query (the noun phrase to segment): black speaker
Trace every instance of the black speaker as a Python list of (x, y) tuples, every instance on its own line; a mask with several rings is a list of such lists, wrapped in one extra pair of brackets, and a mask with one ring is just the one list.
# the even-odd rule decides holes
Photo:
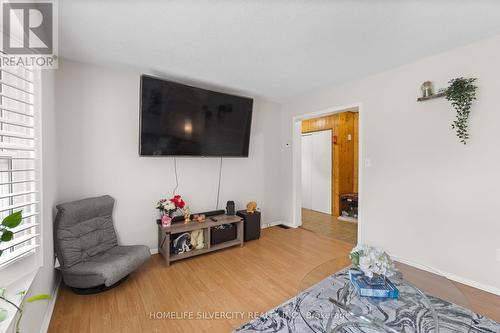
[(260, 238), (261, 224), (260, 225), (261, 216), (260, 212), (256, 211), (253, 213), (249, 213), (244, 210), (237, 211), (237, 215), (244, 219), (244, 241), (254, 240)]
[(234, 201), (227, 201), (226, 210), (226, 215), (230, 216), (234, 216), (235, 214), (235, 205)]

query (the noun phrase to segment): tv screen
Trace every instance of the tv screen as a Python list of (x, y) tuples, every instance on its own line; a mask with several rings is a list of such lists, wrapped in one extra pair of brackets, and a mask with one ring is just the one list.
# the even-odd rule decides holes
[(244, 157), (248, 156), (253, 103), (253, 99), (221, 93), (163, 80), (142, 74), (141, 79), (140, 133), (140, 156), (217, 156)]

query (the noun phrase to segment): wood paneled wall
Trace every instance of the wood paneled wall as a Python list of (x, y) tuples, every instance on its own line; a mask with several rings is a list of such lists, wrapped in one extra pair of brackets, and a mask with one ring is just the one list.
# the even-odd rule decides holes
[(332, 186), (332, 211), (335, 216), (340, 216), (340, 210), (339, 199), (341, 194), (348, 193), (358, 192), (358, 112), (344, 112), (317, 118), (309, 119), (302, 121), (302, 133), (332, 129)]

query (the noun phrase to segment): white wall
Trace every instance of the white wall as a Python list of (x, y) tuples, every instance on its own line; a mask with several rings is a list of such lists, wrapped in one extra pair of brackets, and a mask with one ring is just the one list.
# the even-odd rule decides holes
[[(118, 236), (122, 244), (143, 244), (157, 249), (156, 222), (159, 213), (153, 208), (159, 198), (171, 196), (175, 184), (173, 158), (161, 157), (138, 157), (139, 118), (139, 81), (141, 73), (133, 71), (117, 71), (62, 59), (56, 75), (56, 98), (58, 142), (60, 202), (105, 194), (109, 194), (116, 199), (114, 218)], [(238, 209), (242, 209), (248, 201), (255, 200), (262, 210), (263, 223), (273, 223), (281, 218), (280, 183), (280, 110), (278, 105), (261, 100), (255, 100), (249, 158), (227, 158), (223, 160), (221, 194), (219, 208), (225, 208), (226, 200), (234, 200)], [(219, 158), (177, 158), (179, 181), (178, 193), (184, 196), (193, 212), (212, 210), (216, 208), (216, 201)]]
[[(434, 267), (457, 279), (500, 293), (500, 263), (497, 259), (497, 251), (500, 247), (500, 211), (498, 207), (500, 195), (500, 130), (499, 94), (500, 88), (500, 36), (441, 54), (377, 75), (298, 98), (283, 106), (283, 142), (292, 142), (292, 116), (359, 102), (363, 105), (362, 123), (364, 156), (360, 163), (363, 172), (360, 210), (361, 226), (365, 243), (383, 247), (393, 255), (418, 264)], [(445, 99), (417, 103), (421, 82), (428, 80), (434, 81), (437, 88), (446, 86), (448, 80), (460, 76), (478, 78), (478, 101), (474, 104), (470, 120), (470, 142), (464, 147), (449, 126), (454, 118), (454, 111)], [(292, 168), (292, 149), (283, 149), (284, 193), (291, 193)], [(290, 194), (284, 205), (285, 220), (291, 222), (292, 202)], [(371, 168), (364, 167), (364, 159), (371, 159)]]

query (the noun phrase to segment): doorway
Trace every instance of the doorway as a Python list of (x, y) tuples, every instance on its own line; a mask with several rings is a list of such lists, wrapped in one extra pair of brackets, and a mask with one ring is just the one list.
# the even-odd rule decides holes
[(301, 189), (300, 198), (301, 228), (355, 245), (358, 240), (358, 187), (359, 121), (358, 109), (353, 110), (344, 110), (310, 118), (306, 117), (300, 120), (300, 163), (301, 167), (300, 178)]

